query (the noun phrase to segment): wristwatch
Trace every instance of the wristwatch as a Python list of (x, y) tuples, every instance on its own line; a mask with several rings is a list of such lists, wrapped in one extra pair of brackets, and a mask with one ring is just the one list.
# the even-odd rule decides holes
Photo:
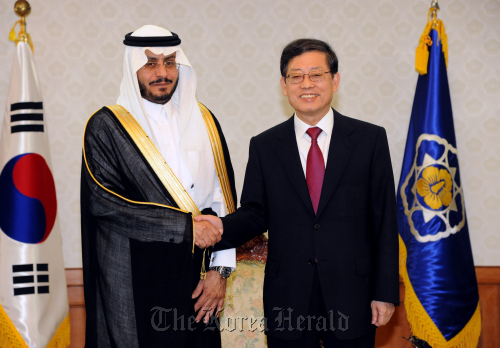
[(232, 271), (233, 270), (229, 267), (221, 266), (214, 266), (209, 268), (209, 270), (212, 270), (218, 272), (221, 276), (222, 279), (226, 279), (231, 275)]

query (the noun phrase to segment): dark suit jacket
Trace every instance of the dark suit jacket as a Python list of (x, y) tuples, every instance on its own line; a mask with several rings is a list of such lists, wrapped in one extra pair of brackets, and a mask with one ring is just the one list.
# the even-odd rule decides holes
[[(332, 311), (336, 336), (340, 339), (354, 339), (372, 330), (370, 301), (375, 300), (399, 304), (398, 237), (394, 181), (386, 133), (384, 128), (341, 115), (334, 110), (334, 124), (320, 202), (315, 216), (300, 160), (296, 140), (293, 117), (251, 139), (249, 156), (240, 207), (236, 212), (223, 218), (224, 233), (221, 242), (216, 245), (216, 250), (236, 247), (269, 230), (268, 258), (265, 271), (264, 290), (264, 310), (267, 321), (268, 335), (283, 339), (298, 339), (301, 334), (296, 325), (298, 316), (307, 314), (316, 259), (320, 283), (327, 311)], [(289, 331), (289, 322), (279, 323), (280, 312), (283, 308), (282, 319), (287, 317), (289, 308), (293, 309), (291, 325), (293, 329)]]

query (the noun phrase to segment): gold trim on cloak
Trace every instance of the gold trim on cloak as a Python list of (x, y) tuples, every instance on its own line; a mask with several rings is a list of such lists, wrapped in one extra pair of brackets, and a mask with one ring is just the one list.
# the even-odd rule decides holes
[(214, 120), (209, 110), (202, 104), (198, 103), (201, 112), (206, 125), (212, 148), (216, 170), (226, 205), (229, 214), (235, 212), (235, 204), (228, 176), (227, 169), (223, 152), (221, 140)]
[(119, 105), (112, 105), (107, 106), (114, 114), (130, 136), (150, 165), (155, 173), (181, 210), (190, 211), (195, 217), (202, 214), (188, 193), (162, 156), (156, 147), (136, 120), (125, 108)]
[(120, 195), (114, 192), (107, 188), (98, 181), (94, 176), (89, 167), (86, 156), (85, 145), (85, 136), (86, 130), (88, 123), (95, 113), (91, 115), (86, 124), (84, 132), (83, 147), (83, 154), (84, 160), (87, 170), (92, 178), (96, 184), (104, 190), (120, 198), (121, 199), (130, 203), (136, 204), (147, 205), (152, 205), (177, 210), (185, 213), (189, 213), (188, 211), (184, 210), (174, 207), (158, 203), (152, 202), (144, 202), (131, 200)]

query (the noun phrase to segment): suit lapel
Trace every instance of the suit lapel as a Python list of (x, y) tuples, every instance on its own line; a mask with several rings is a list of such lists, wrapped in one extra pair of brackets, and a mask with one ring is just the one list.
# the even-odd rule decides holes
[(332, 195), (339, 182), (352, 154), (353, 148), (348, 136), (353, 131), (345, 124), (345, 117), (334, 110), (334, 124), (328, 155), (327, 163), (320, 200), (316, 216), (316, 220), (319, 217)]
[(282, 124), (283, 130), (278, 133), (278, 139), (275, 144), (274, 149), (280, 162), (284, 169), (286, 174), (291, 182), (297, 193), (308, 209), (313, 215), (314, 213), (309, 193), (300, 158), (295, 134), (293, 116), (290, 119)]

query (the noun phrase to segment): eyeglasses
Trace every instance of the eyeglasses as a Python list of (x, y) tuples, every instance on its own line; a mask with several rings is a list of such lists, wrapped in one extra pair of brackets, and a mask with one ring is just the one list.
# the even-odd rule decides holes
[(307, 75), (312, 82), (319, 82), (324, 80), (327, 73), (331, 73), (331, 71), (326, 72), (322, 70), (314, 70), (307, 74), (304, 74), (300, 72), (295, 72), (291, 73), (287, 76), (286, 77), (289, 81), (291, 84), (295, 84), (302, 83), (304, 79), (304, 76)]
[(179, 68), (179, 64), (174, 61), (164, 61), (159, 63), (154, 61), (150, 61), (145, 64), (142, 68), (148, 71), (152, 72), (157, 70), (160, 66), (161, 65), (163, 65), (166, 70), (169, 71), (177, 70)]

